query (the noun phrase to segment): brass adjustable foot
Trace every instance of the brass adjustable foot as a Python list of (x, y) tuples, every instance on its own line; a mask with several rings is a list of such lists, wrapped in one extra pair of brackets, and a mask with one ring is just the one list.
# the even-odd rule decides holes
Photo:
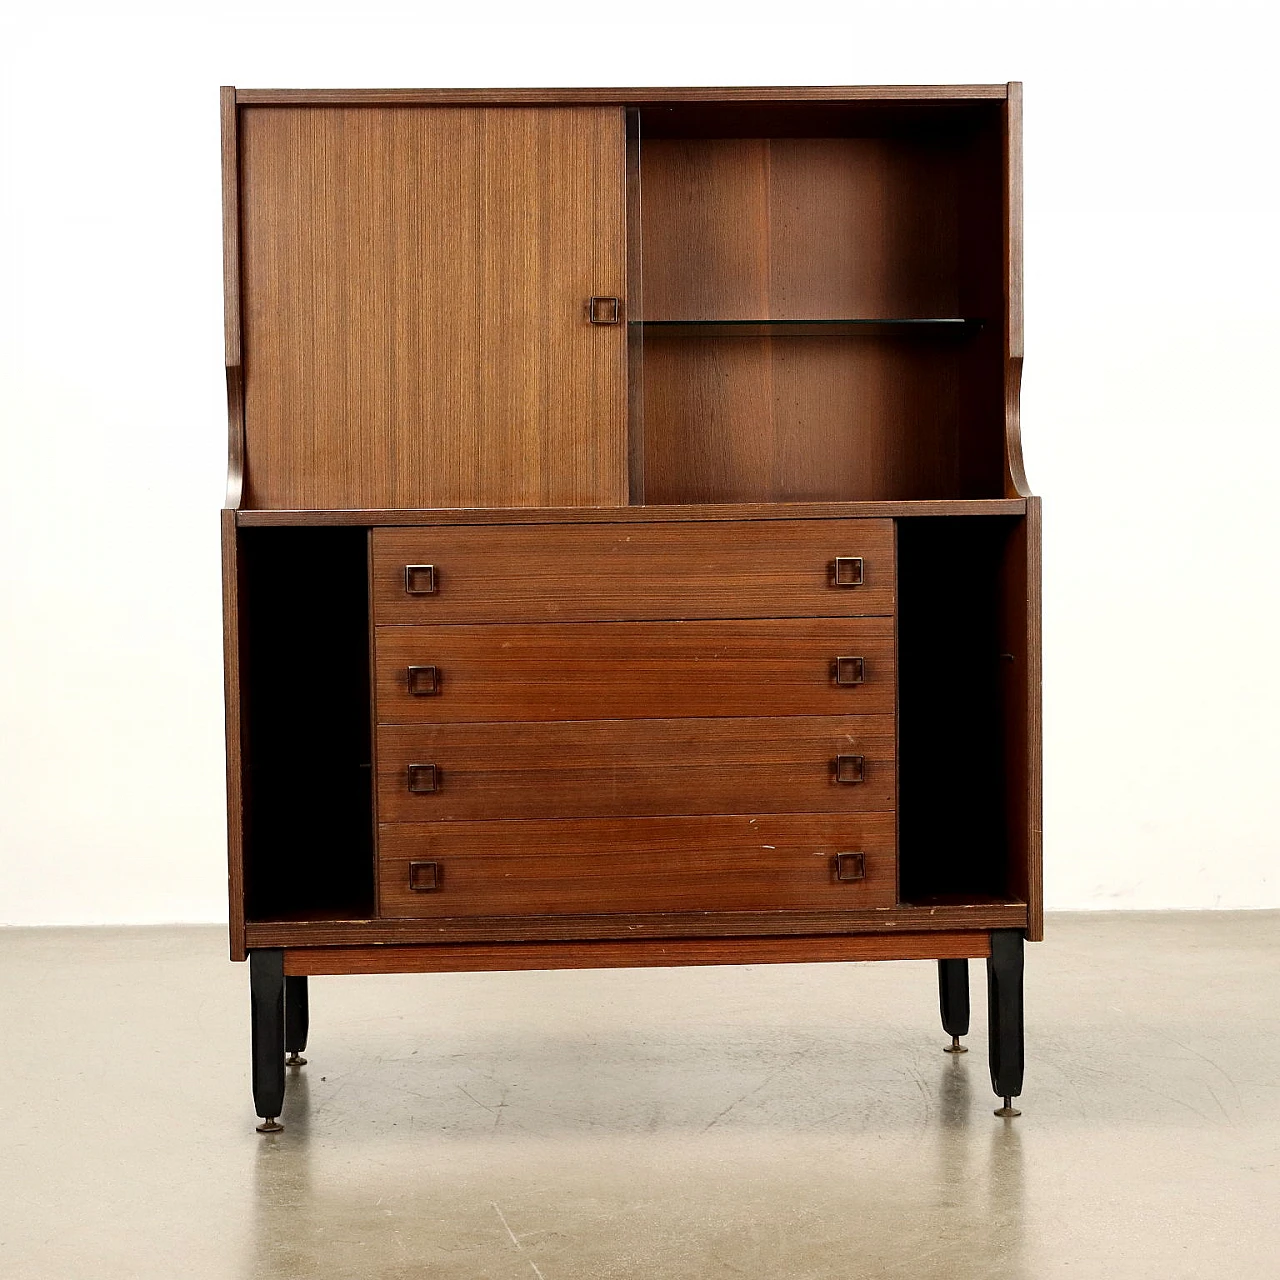
[(300, 1067), (307, 1064), (306, 1059), (296, 1052), (292, 1052), (285, 1057), (285, 1065), (288, 1067)]
[(256, 1131), (263, 1134), (271, 1134), (283, 1131), (283, 1126), (276, 1117), (263, 1118), (263, 1122), (256, 1127)]
[(1013, 1107), (1011, 1097), (1005, 1096), (1003, 1100), (1004, 1105), (993, 1113), (995, 1116), (1003, 1118), (1014, 1118), (1019, 1116), (1023, 1113)]
[(943, 1051), (950, 1054), (960, 1054), (968, 1052), (968, 1048), (960, 1044), (960, 1038), (957, 1036), (953, 1036), (951, 1045), (943, 1049)]

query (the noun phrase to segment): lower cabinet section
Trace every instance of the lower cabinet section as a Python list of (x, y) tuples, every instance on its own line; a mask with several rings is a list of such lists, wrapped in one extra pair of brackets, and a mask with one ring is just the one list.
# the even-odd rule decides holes
[(895, 819), (891, 812), (859, 814), (770, 814), (536, 821), (433, 822), (383, 826), (379, 838), (380, 914), (387, 919), (679, 911), (754, 911), (892, 907), (896, 902)]
[(895, 809), (894, 724), (893, 716), (792, 716), (773, 718), (723, 718), (378, 726), (378, 818), (385, 823), (450, 820), (656, 816), (672, 814), (883, 812)]

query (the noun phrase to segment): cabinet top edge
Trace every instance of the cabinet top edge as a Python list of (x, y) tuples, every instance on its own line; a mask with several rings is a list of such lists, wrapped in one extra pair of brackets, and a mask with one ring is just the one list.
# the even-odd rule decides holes
[(617, 523), (801, 519), (890, 518), (920, 516), (1025, 516), (1027, 498), (796, 503), (746, 503), (738, 504), (551, 508), (367, 509), (293, 510), (239, 509), (234, 513), (238, 527), (287, 526), (412, 526), (494, 524)]
[(824, 86), (569, 88), (527, 88), (233, 89), (236, 105), (599, 105), (636, 106), (673, 102), (734, 103), (767, 102), (942, 101), (1005, 100), (1010, 92), (1007, 83), (928, 86)]

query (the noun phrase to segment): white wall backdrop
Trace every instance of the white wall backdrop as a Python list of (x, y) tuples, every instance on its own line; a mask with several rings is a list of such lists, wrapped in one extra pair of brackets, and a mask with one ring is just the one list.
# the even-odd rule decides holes
[(1045, 499), (1046, 884), (1052, 908), (1280, 906), (1276, 728), (1280, 721), (1277, 486), (1280, 458), (1276, 102), (1271, 61), (1279, 29), (1264, 3), (839, 3), (484, 4), (480, 6), (298, 3), (107, 6), (50, 2), (12, 10), (3, 33), (3, 386), (3, 709), (0, 781), (0, 921), (22, 924), (219, 920), (224, 917), (224, 833), (217, 521), (224, 467), (217, 86), (570, 85), (1026, 82), (1027, 352), (1023, 423), (1029, 475)]

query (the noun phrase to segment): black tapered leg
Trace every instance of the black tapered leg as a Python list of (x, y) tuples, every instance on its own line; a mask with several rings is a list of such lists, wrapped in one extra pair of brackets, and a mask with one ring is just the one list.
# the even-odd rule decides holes
[(952, 1037), (952, 1044), (943, 1051), (951, 1053), (964, 1053), (968, 1050), (959, 1043), (960, 1038), (968, 1034), (970, 1022), (970, 1005), (968, 959), (963, 959), (938, 960), (939, 993), (941, 1016), (944, 1031)]
[(279, 948), (250, 950), (252, 1081), (255, 1109), (264, 1122), (257, 1127), (259, 1132), (268, 1133), (282, 1130), (278, 1118), (283, 1108), (285, 1085), (284, 1045), (285, 1005), (284, 951)]
[(286, 976), (284, 980), (285, 1002), (284, 1047), (287, 1055), (285, 1066), (301, 1066), (306, 1064), (306, 1059), (300, 1055), (306, 1048), (309, 1024), (308, 993), (307, 978), (303, 976)]
[(1022, 1092), (1024, 1069), (1024, 1022), (1023, 999), (1024, 937), (1021, 930), (994, 930), (991, 935), (991, 955), (987, 962), (989, 1014), (989, 1060), (993, 1091), (1002, 1099), (1003, 1106), (994, 1113), (998, 1116), (1011, 1117), (1021, 1114), (1012, 1105), (1012, 1100)]

